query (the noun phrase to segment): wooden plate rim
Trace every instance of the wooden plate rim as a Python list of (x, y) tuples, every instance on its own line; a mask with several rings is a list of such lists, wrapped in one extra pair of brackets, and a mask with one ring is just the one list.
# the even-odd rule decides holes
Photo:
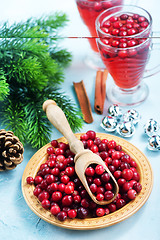
[[(130, 155), (138, 164), (138, 170), (141, 176), (142, 191), (138, 195), (135, 200), (133, 200), (127, 204), (122, 208), (108, 215), (101, 217), (97, 218), (77, 219), (68, 219), (63, 222), (61, 222), (54, 217), (48, 210), (43, 209), (37, 198), (33, 195), (33, 191), (34, 187), (30, 185), (26, 184), (26, 178), (29, 176), (35, 177), (41, 163), (45, 161), (47, 156), (46, 150), (50, 146), (50, 142), (37, 151), (32, 157), (27, 164), (22, 177), (22, 192), (25, 200), (28, 205), (33, 212), (42, 219), (47, 222), (54, 225), (65, 228), (69, 229), (78, 230), (92, 230), (111, 226), (124, 220), (131, 216), (135, 213), (144, 205), (151, 193), (153, 185), (153, 174), (152, 169), (150, 163), (147, 158), (139, 149), (129, 142), (119, 137), (108, 134), (102, 133), (97, 133), (96, 136), (101, 138), (106, 138), (110, 140), (114, 139), (117, 143), (121, 145), (124, 151)], [(60, 141), (67, 142), (65, 138), (63, 137), (58, 139), (59, 143)], [(79, 138), (82, 133), (74, 134)]]

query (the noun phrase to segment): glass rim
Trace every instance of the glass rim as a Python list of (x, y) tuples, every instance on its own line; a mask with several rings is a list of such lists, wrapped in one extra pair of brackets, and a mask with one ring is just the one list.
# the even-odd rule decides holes
[[(116, 6), (115, 6), (111, 8), (109, 8), (105, 10), (100, 14), (98, 16), (95, 23), (97, 32), (99, 31), (101, 34), (105, 35), (106, 39), (107, 37), (112, 38), (110, 37), (116, 38), (120, 38), (118, 39), (125, 38), (136, 38), (140, 35), (144, 34), (150, 27), (151, 29), (152, 23), (152, 18), (150, 13), (145, 9), (141, 7), (134, 5), (118, 5)], [(149, 18), (150, 22), (149, 20), (149, 25), (141, 32), (133, 35), (127, 36), (117, 36), (109, 34), (106, 33), (101, 30), (100, 27), (99, 19), (102, 15), (108, 11), (112, 10), (113, 9), (119, 8), (121, 7), (134, 7), (142, 10), (148, 14)], [(113, 14), (115, 14), (114, 12)]]

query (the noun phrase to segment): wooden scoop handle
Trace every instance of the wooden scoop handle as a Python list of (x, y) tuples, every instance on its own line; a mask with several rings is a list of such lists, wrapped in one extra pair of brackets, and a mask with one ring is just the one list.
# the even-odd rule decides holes
[(46, 100), (43, 104), (43, 109), (46, 113), (47, 116), (49, 120), (58, 131), (62, 133), (62, 134), (67, 140), (69, 144), (71, 151), (75, 154), (85, 151), (84, 147), (82, 142), (76, 138), (72, 131), (64, 113), (61, 109), (61, 108), (57, 106), (56, 102), (52, 100)]

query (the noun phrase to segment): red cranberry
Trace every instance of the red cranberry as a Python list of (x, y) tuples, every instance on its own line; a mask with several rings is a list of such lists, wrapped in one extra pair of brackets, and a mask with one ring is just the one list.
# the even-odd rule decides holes
[(123, 185), (123, 189), (126, 193), (127, 192), (131, 189), (132, 189), (131, 184), (129, 182), (125, 182)]
[(64, 150), (68, 149), (69, 145), (68, 147), (68, 144), (61, 142), (58, 143), (58, 148), (60, 148)]
[(101, 152), (100, 153), (100, 157), (104, 160), (109, 156), (107, 152), (108, 151), (103, 151)]
[(98, 186), (102, 185), (101, 184), (101, 182), (100, 178), (96, 178), (93, 180), (93, 184), (94, 183)]
[(55, 206), (52, 206), (50, 210), (53, 215), (56, 216), (57, 216), (58, 212), (59, 214), (61, 210), (59, 206), (57, 205), (53, 205)]
[(110, 23), (111, 21), (112, 23), (117, 21), (119, 19), (115, 16), (111, 16), (113, 17), (110, 17), (109, 21), (110, 19)]
[(63, 197), (62, 200), (62, 205), (65, 206), (71, 206), (73, 201), (73, 199), (71, 195), (67, 195)]
[(61, 155), (62, 155), (64, 154), (64, 150), (60, 148), (56, 148), (55, 150), (55, 154), (56, 156)]
[(127, 20), (129, 16), (126, 14), (122, 14), (120, 17), (121, 20)]
[(95, 140), (96, 136), (96, 133), (95, 132), (90, 130), (91, 131), (87, 131), (86, 134), (88, 135), (89, 139), (94, 140)]
[(57, 191), (59, 187), (57, 183), (51, 183), (53, 184), (49, 185), (50, 186), (52, 191)]
[(128, 169), (124, 169), (122, 172), (122, 178), (123, 178), (129, 181), (130, 180), (132, 179), (133, 175), (133, 174), (132, 170)]
[(120, 187), (121, 187), (125, 184), (123, 183), (126, 183), (126, 180), (123, 178), (119, 178), (117, 182)]
[(97, 189), (97, 194), (101, 193), (104, 194), (105, 190), (105, 188), (101, 186), (100, 185)]
[(62, 221), (66, 220), (67, 216), (67, 213), (63, 211), (60, 211), (57, 215), (58, 220)]
[(100, 217), (101, 217), (105, 215), (105, 210), (102, 208), (97, 208), (96, 213), (97, 216)]
[(116, 142), (113, 140), (112, 140), (108, 142), (108, 148), (110, 149), (114, 149), (116, 146)]
[(33, 192), (33, 193), (37, 198), (38, 196), (42, 191), (42, 189), (38, 187), (36, 187)]
[(137, 183), (140, 179), (140, 176), (138, 172), (134, 172), (133, 175), (132, 179), (137, 181)]
[(137, 30), (133, 28), (127, 30), (128, 35), (133, 35), (137, 33)]
[(114, 173), (114, 177), (117, 179), (119, 179), (121, 176), (122, 172), (120, 170), (116, 170)]
[(108, 208), (111, 213), (116, 211), (116, 205), (112, 203), (110, 203), (109, 205), (108, 203)]
[(130, 165), (128, 163), (124, 162), (123, 161), (120, 165), (120, 170), (124, 171), (122, 170), (126, 169), (129, 169), (130, 167)]
[(85, 172), (86, 176), (92, 177), (93, 175), (94, 177), (95, 170), (91, 167), (87, 167), (89, 168), (86, 168)]
[(94, 144), (98, 146), (101, 142), (101, 139), (98, 137), (96, 137), (94, 141)]
[(111, 22), (108, 20), (103, 23), (103, 27), (109, 28), (111, 26)]
[(74, 175), (75, 172), (74, 167), (67, 167), (65, 170), (66, 175), (70, 177)]
[(93, 184), (90, 185), (90, 189), (92, 193), (96, 193), (97, 191), (97, 185), (93, 183)]
[(45, 191), (44, 191), (42, 192), (38, 195), (39, 202), (40, 201), (41, 202), (45, 199), (49, 199), (49, 193)]
[(105, 162), (108, 164), (106, 165), (111, 165), (112, 163), (112, 158), (108, 157), (105, 159)]
[(116, 152), (113, 152), (111, 157), (113, 158), (111, 159), (120, 159), (121, 157), (121, 153), (119, 151), (115, 151)]
[(106, 191), (104, 194), (104, 199), (106, 200), (110, 200), (114, 197), (114, 193), (111, 191)]
[(122, 29), (119, 33), (119, 36), (123, 36), (121, 37), (126, 36), (127, 36), (127, 31), (123, 30)]
[(88, 208), (89, 207), (89, 203), (88, 199), (85, 198), (81, 200), (81, 206), (85, 208)]
[(136, 198), (137, 193), (134, 189), (130, 189), (127, 193), (128, 198), (132, 200)]
[(88, 149), (89, 147), (90, 149), (93, 144), (94, 143), (93, 140), (89, 139), (87, 142)]
[(40, 188), (43, 189), (47, 189), (47, 187), (48, 185), (46, 180), (42, 180), (41, 185), (40, 183)]
[(104, 209), (105, 211), (105, 215), (108, 215), (110, 212), (108, 208), (106, 207)]
[(118, 52), (118, 56), (121, 58), (126, 58), (128, 55), (127, 50), (121, 50)]
[(95, 173), (98, 175), (102, 175), (104, 172), (104, 167), (101, 165), (97, 165), (95, 168)]
[(49, 155), (54, 153), (54, 148), (52, 147), (48, 147), (47, 150), (47, 152)]
[(49, 209), (50, 207), (50, 201), (48, 199), (44, 199), (41, 203), (43, 208), (45, 209)]
[(26, 178), (27, 185), (28, 184), (33, 184), (34, 182), (34, 181), (33, 177), (30, 176)]
[(135, 180), (130, 180), (129, 183), (130, 183), (132, 188), (133, 188), (134, 184), (137, 183)]
[(58, 145), (58, 141), (56, 140), (52, 140), (51, 143), (51, 144), (55, 149)]
[(102, 174), (101, 177), (102, 182), (106, 183), (110, 180), (110, 176), (109, 173), (106, 172)]
[(116, 169), (115, 166), (111, 165), (108, 166), (108, 167), (112, 174), (113, 173), (117, 170)]
[(141, 23), (145, 21), (147, 19), (145, 17), (141, 16), (138, 18), (138, 22)]
[(80, 207), (79, 209), (78, 207), (77, 213), (79, 218), (83, 219), (87, 217), (88, 215), (88, 210), (82, 207)]
[(64, 155), (58, 155), (57, 157), (57, 161), (61, 163), (63, 163), (63, 162), (65, 159)]
[(105, 189), (109, 191), (110, 191), (114, 188), (113, 187), (111, 183), (106, 183), (105, 185)]
[(142, 185), (138, 182), (137, 182), (133, 185), (133, 189), (136, 190), (137, 194), (138, 193), (142, 190)]
[(98, 151), (98, 146), (93, 144), (90, 149), (93, 153), (97, 153)]
[[(48, 165), (51, 169), (52, 168), (55, 166), (55, 160), (51, 160), (51, 158), (48, 163)], [(55, 157), (56, 159), (56, 156)]]
[(77, 214), (76, 210), (72, 209), (68, 211), (68, 217), (72, 219), (74, 219), (77, 215)]
[(89, 138), (89, 136), (85, 133), (86, 134), (82, 134), (80, 137), (81, 140), (87, 141)]
[(70, 179), (67, 175), (63, 175), (61, 178), (61, 182), (65, 184), (67, 184), (70, 180)]
[(126, 201), (123, 199), (119, 199), (116, 201), (116, 205), (117, 209), (119, 209), (123, 207), (125, 204), (126, 206)]
[(74, 187), (70, 185), (66, 185), (65, 188), (65, 193), (68, 194), (72, 194), (74, 191)]
[(98, 193), (100, 194), (97, 194), (96, 198), (99, 202), (100, 201), (104, 200), (104, 195), (102, 193)]
[(51, 172), (54, 176), (58, 176), (60, 173), (60, 172), (59, 168), (56, 167), (52, 169)]
[(54, 182), (55, 181), (55, 177), (52, 175), (48, 175), (46, 179), (47, 183), (50, 184)]
[(52, 200), (55, 202), (59, 202), (60, 201), (62, 197), (62, 193), (60, 191), (57, 191), (53, 192), (52, 196)]
[(81, 198), (80, 195), (75, 195), (77, 196), (73, 196), (73, 199), (74, 203), (80, 203), (81, 202)]
[(118, 169), (121, 163), (121, 161), (117, 159), (115, 159), (112, 161), (112, 165), (117, 169)]

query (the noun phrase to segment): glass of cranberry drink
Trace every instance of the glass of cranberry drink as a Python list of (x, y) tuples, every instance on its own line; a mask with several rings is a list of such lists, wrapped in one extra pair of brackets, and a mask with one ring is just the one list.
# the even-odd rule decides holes
[(108, 89), (107, 95), (110, 101), (118, 104), (123, 106), (130, 105), (138, 104), (144, 101), (148, 95), (148, 89), (147, 85), (142, 82), (142, 78), (145, 70), (146, 65), (148, 61), (150, 53), (152, 34), (152, 17), (145, 9), (135, 6), (120, 5), (106, 10), (99, 15), (96, 21), (96, 27), (99, 38), (97, 40), (99, 51), (101, 55), (102, 60), (112, 77), (114, 81), (114, 85)]
[(95, 24), (96, 19), (100, 13), (104, 11), (105, 10), (118, 5), (122, 5), (123, 4), (123, 0), (80, 0), (76, 0), (77, 5), (79, 13), (84, 23), (87, 27), (90, 33), (90, 36), (92, 36), (88, 38), (91, 48), (92, 49), (94, 54), (92, 56), (93, 58), (97, 58), (97, 61), (96, 59), (92, 59), (90, 65), (91, 66), (95, 68), (97, 68), (101, 67), (100, 58), (98, 49), (96, 41), (97, 35)]

